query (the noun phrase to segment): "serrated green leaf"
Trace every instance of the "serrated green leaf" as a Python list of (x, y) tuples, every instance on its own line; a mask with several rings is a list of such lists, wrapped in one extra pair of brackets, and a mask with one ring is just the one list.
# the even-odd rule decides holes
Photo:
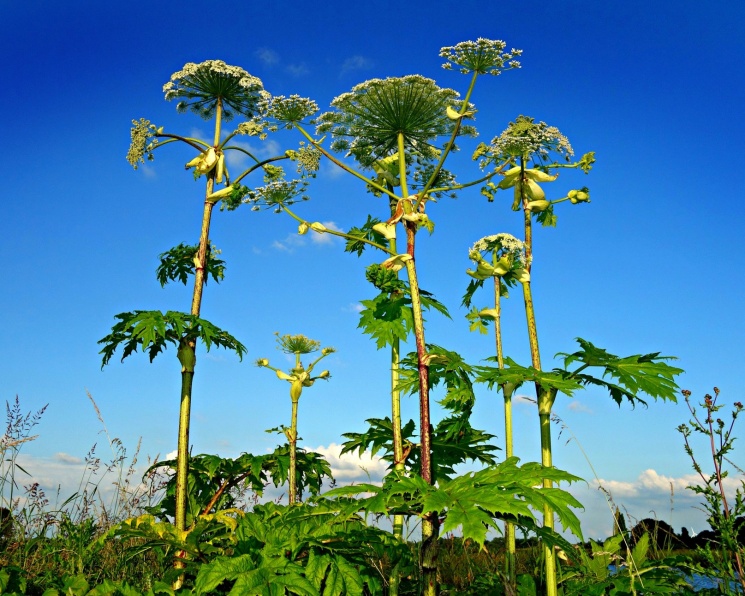
[[(626, 357), (619, 357), (593, 345), (592, 343), (581, 338), (576, 338), (582, 349), (571, 354), (561, 353), (556, 355), (563, 357), (565, 370), (573, 363), (580, 363), (580, 367), (574, 371), (564, 370), (560, 372), (566, 376), (575, 378), (585, 385), (592, 384), (607, 388), (615, 401), (620, 404), (624, 397), (633, 404), (637, 402), (645, 403), (637, 394), (642, 393), (657, 399), (676, 401), (679, 388), (674, 379), (684, 371), (666, 363), (674, 357), (660, 355), (660, 353), (639, 354)], [(583, 372), (586, 368), (597, 367), (602, 368), (602, 378), (598, 378)], [(614, 383), (604, 380), (605, 376), (613, 378), (618, 382)]]

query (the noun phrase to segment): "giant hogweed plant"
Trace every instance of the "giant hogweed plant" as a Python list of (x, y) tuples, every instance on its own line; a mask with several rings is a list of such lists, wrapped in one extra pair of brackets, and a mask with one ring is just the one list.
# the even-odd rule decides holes
[[(229, 143), (237, 135), (266, 136), (261, 108), (269, 97), (260, 80), (242, 69), (217, 60), (210, 60), (197, 64), (188, 62), (183, 69), (173, 74), (163, 88), (166, 100), (177, 100), (178, 112), (191, 111), (214, 124), (213, 139), (206, 140), (167, 131), (143, 118), (133, 121), (132, 140), (126, 160), (136, 169), (146, 160), (152, 160), (156, 151), (169, 144), (180, 143), (197, 153), (185, 166), (197, 179), (204, 177), (206, 181), (201, 229), (198, 244), (194, 246), (182, 244), (162, 254), (157, 274), (161, 284), (178, 280), (185, 284), (191, 274), (195, 278), (190, 313), (137, 310), (116, 315), (118, 321), (109, 334), (101, 340), (104, 366), (119, 347), (123, 348), (122, 360), (139, 349), (148, 352), (151, 360), (170, 343), (177, 347), (177, 355), (182, 367), (176, 478), (175, 525), (181, 531), (185, 530), (191, 400), (197, 343), (202, 342), (208, 351), (213, 345), (231, 350), (242, 356), (246, 349), (239, 341), (200, 316), (204, 286), (208, 276), (220, 282), (224, 274), (224, 263), (217, 258), (209, 237), (213, 208), (220, 202), (228, 208), (236, 207), (250, 190), (239, 182), (246, 176), (257, 169), (267, 170), (269, 162), (290, 157), (285, 154), (261, 161), (244, 148)], [(226, 164), (226, 153), (236, 151), (247, 155), (253, 162), (245, 171), (231, 179)], [(223, 125), (237, 115), (246, 118), (231, 132), (223, 135)]]
[[(485, 74), (495, 74), (519, 66), (515, 58), (521, 53), (516, 50), (505, 52), (505, 42), (481, 39), (442, 49), (441, 56), (447, 60), (446, 67), (456, 66), (471, 79), (463, 100), (455, 91), (438, 87), (432, 80), (416, 75), (382, 80), (376, 79), (358, 85), (332, 102), (332, 111), (322, 114), (315, 120), (318, 139), (308, 131), (310, 124), (303, 121), (316, 113), (315, 103), (296, 96), (272, 100), (268, 113), (285, 127), (297, 129), (317, 152), (362, 182), (373, 194), (388, 198), (384, 221), (371, 218), (361, 227), (346, 233), (330, 230), (318, 222), (306, 221), (278, 200), (275, 209), (286, 212), (299, 222), (299, 234), (309, 230), (346, 237), (348, 250), (359, 252), (370, 246), (380, 249), (388, 256), (383, 262), (367, 270), (381, 292), (375, 309), (362, 324), (377, 335), (378, 345), (391, 344), (393, 369), (398, 358), (395, 341), (404, 339), (409, 330), (413, 331), (416, 349), (411, 377), (416, 381), (420, 410), (419, 423), (420, 435), (418, 473), (425, 485), (433, 486), (433, 429), (430, 416), (430, 369), (435, 355), (425, 339), (423, 312), (425, 301), (419, 286), (416, 264), (416, 234), (423, 228), (432, 233), (435, 224), (426, 210), (439, 197), (465, 187), (486, 183), (510, 163), (497, 164), (480, 179), (467, 183), (456, 183), (454, 176), (443, 167), (459, 135), (476, 132), (463, 121), (474, 116), (475, 109), (470, 100), (478, 76)], [(436, 562), (439, 509), (426, 509), (418, 512), (422, 520), (421, 568), (424, 593), (431, 594), (436, 591)], [(404, 452), (396, 410), (396, 395), (393, 391), (393, 418), (390, 422), (393, 438), (393, 464), (399, 468), (394, 476), (404, 483), (401, 467)], [(400, 225), (404, 230), (407, 251), (398, 253), (394, 242)], [(406, 284), (386, 274), (406, 270)], [(391, 324), (385, 327), (370, 322), (380, 318)], [(323, 144), (328, 134), (332, 139), (329, 150)], [(345, 159), (334, 156), (338, 152), (345, 153)], [(389, 315), (397, 309), (401, 317)], [(349, 157), (356, 163), (356, 167), (348, 164)], [(391, 302), (398, 302), (391, 310)]]
[[(487, 322), (493, 321), (497, 368), (504, 369), (504, 357), (501, 318), (501, 298), (509, 296), (508, 288), (525, 279), (525, 246), (521, 241), (510, 235), (503, 233), (485, 237), (476, 242), (469, 251), (469, 257), (476, 265), (475, 269), (466, 271), (472, 278), (462, 301), (463, 306), (472, 308), (467, 317), (471, 323), (470, 328), (484, 334), (488, 333)], [(512, 413), (512, 398), (515, 388), (514, 383), (500, 383), (499, 388), (503, 397), (505, 444), (505, 455), (509, 458), (514, 456)], [(511, 585), (516, 586), (516, 545), (515, 526), (510, 520), (505, 525), (506, 548), (505, 567), (505, 574)], [(475, 292), (485, 284), (491, 278), (493, 282), (493, 305), (479, 310), (472, 303)]]
[[(545, 226), (556, 226), (555, 205), (567, 201), (573, 204), (589, 202), (589, 188), (572, 189), (563, 197), (549, 201), (541, 184), (557, 181), (559, 170), (565, 168), (580, 169), (587, 174), (596, 159), (591, 151), (572, 163), (573, 150), (568, 140), (557, 128), (521, 115), (487, 145), (482, 143), (473, 154), (483, 168), (507, 164), (509, 168), (499, 173), (504, 177), (496, 184), (490, 180), (482, 187), (482, 193), (491, 201), (499, 190), (513, 189), (512, 210), (523, 214), (524, 234), (524, 255), (515, 272), (522, 287), (531, 357), (531, 367), (522, 367), (512, 360), (496, 358), (499, 367), (484, 367), (479, 372), (479, 380), (511, 390), (528, 381), (534, 382), (539, 414), (542, 464), (546, 468), (552, 468), (551, 419), (552, 407), (559, 391), (570, 395), (581, 386), (594, 385), (606, 388), (617, 403), (627, 398), (632, 404), (645, 403), (637, 395), (644, 392), (656, 399), (675, 401), (678, 388), (673, 378), (683, 371), (666, 363), (672, 358), (655, 353), (621, 358), (578, 338), (581, 350), (570, 354), (560, 354), (564, 359), (564, 368), (543, 373), (531, 284), (531, 273), (534, 260), (533, 241), (533, 219)], [(505, 255), (490, 263), (472, 250), (469, 256), (477, 263), (477, 269), (468, 273), (478, 282), (514, 268), (515, 258)], [(557, 595), (556, 562), (550, 545), (544, 544), (546, 590), (549, 596)], [(483, 311), (471, 312), (472, 325), (478, 325), (488, 318), (494, 318), (495, 312)], [(549, 529), (554, 528), (554, 511), (547, 504), (544, 508), (544, 526)], [(601, 378), (587, 374), (585, 370), (594, 366), (602, 370)], [(564, 159), (564, 163), (550, 160), (552, 154)], [(472, 281), (466, 297), (473, 295), (474, 285)], [(546, 489), (552, 486), (551, 480), (545, 479), (543, 484)], [(580, 367), (570, 370), (570, 364), (579, 363)], [(608, 376), (617, 382), (607, 381)]]
[(330, 376), (329, 370), (324, 370), (316, 376), (312, 376), (313, 369), (324, 358), (335, 351), (332, 347), (321, 348), (321, 354), (305, 367), (301, 361), (301, 356), (317, 352), (320, 347), (320, 342), (310, 339), (303, 335), (285, 335), (277, 337), (278, 348), (284, 353), (293, 355), (295, 359), (295, 366), (287, 373), (269, 364), (269, 359), (263, 358), (256, 361), (257, 366), (273, 370), (278, 378), (290, 383), (291, 421), (289, 428), (284, 426), (280, 429), (288, 440), (290, 457), (289, 470), (289, 501), (290, 505), (298, 503), (301, 497), (297, 488), (297, 444), (298, 438), (297, 425), (299, 401), (304, 389), (311, 386), (319, 379), (328, 380)]

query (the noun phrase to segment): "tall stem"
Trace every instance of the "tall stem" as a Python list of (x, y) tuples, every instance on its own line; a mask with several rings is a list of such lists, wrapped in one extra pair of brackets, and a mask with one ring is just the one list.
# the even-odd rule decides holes
[[(400, 365), (400, 342), (398, 338), (394, 338), (391, 347), (391, 397), (394, 469), (398, 472), (403, 472), (405, 468), (401, 424), (401, 393), (398, 387), (400, 375), (399, 371)], [(389, 577), (389, 596), (398, 596), (400, 583), (400, 573), (394, 567)], [(396, 513), (393, 517), (393, 534), (396, 539), (401, 541), (403, 537), (403, 530), (404, 516)], [(389, 240), (389, 247), (393, 254), (397, 253), (396, 238)]]
[[(552, 468), (552, 453), (550, 419), (554, 395), (536, 382), (535, 387), (538, 404), (541, 444), (541, 461), (544, 468)], [(541, 370), (540, 354), (530, 278), (522, 283), (525, 306), (532, 365), (537, 370)], [(557, 596), (558, 592), (556, 568), (556, 564), (553, 549), (544, 543), (543, 548), (545, 570), (546, 596)], [(532, 228), (532, 213), (527, 207), (527, 201), (523, 191), (522, 201), (524, 216), (526, 259), (526, 270), (531, 273), (533, 257)], [(553, 511), (549, 505), (544, 505), (544, 528), (554, 530), (554, 518)], [(543, 479), (543, 488), (552, 488), (552, 482), (548, 479)], [(521, 167), (524, 178), (525, 161), (521, 159)]]
[(290, 453), (289, 480), (289, 504), (292, 505), (297, 502), (296, 466), (297, 424), (298, 403), (299, 399), (292, 398), (292, 403), (291, 426), (288, 438)]
[[(175, 524), (177, 529), (183, 531), (185, 528), (187, 493), (188, 457), (191, 401), (194, 370), (192, 365), (190, 372), (182, 371), (182, 382), (177, 451), (177, 472), (175, 514)], [(200, 315), (208, 246), (209, 242), (209, 232), (212, 209), (214, 205), (210, 200), (205, 201), (200, 238), (195, 265), (195, 277), (191, 310), (191, 314), (195, 316)], [(218, 99), (216, 114), (214, 146), (218, 145), (220, 136), (222, 112), (222, 101)], [(214, 186), (214, 173), (209, 173), (207, 181), (205, 198), (212, 194)], [(192, 351), (196, 348), (192, 344)]]
[[(416, 223), (404, 220), (404, 227), (406, 232), (407, 254), (411, 257), (406, 263), (412, 307), (419, 379), (420, 425), (421, 452), (420, 459), (422, 480), (433, 485), (431, 453), (431, 439), (432, 429), (430, 415), (429, 388), (429, 367), (426, 349), (422, 308), (415, 261), (415, 245)], [(424, 596), (436, 596), (438, 591), (437, 578), (437, 565), (439, 518), (437, 511), (423, 512), (422, 525), (422, 539), (420, 553), (420, 564)], [(398, 140), (400, 176), (404, 200), (408, 195), (405, 176), (405, 160), (403, 135), (399, 134)], [(409, 201), (404, 201), (404, 210), (411, 213), (412, 207)]]
[[(505, 522), (506, 551), (505, 564), (505, 572), (510, 584), (514, 589), (516, 583), (516, 550), (515, 527), (512, 522)], [(500, 276), (494, 276), (494, 301), (496, 314), (494, 323), (496, 351), (498, 367), (503, 370), (504, 365), (501, 326), (501, 280)], [(505, 384), (501, 384), (501, 389), (504, 400), (505, 438), (505, 453), (507, 458), (514, 456), (512, 421), (512, 389)]]
[[(406, 222), (407, 252), (412, 258), (406, 264), (412, 302), (419, 377), (421, 459), (421, 478), (429, 484), (433, 484), (431, 454), (431, 428), (429, 394), (429, 369), (427, 359), (422, 310), (414, 257), (415, 224)], [(420, 563), (424, 587), (422, 592), (426, 596), (435, 596), (437, 592), (437, 560), (439, 520), (437, 512), (423, 512)]]

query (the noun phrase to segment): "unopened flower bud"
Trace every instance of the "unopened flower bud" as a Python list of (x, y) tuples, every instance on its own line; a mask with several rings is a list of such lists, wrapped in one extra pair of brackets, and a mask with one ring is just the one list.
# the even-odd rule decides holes
[(544, 199), (540, 200), (536, 200), (527, 202), (527, 207), (529, 211), (533, 213), (545, 211), (549, 206), (550, 202)]
[(298, 227), (298, 235), (302, 235), (306, 234), (309, 228), (309, 226), (307, 222), (302, 222)]

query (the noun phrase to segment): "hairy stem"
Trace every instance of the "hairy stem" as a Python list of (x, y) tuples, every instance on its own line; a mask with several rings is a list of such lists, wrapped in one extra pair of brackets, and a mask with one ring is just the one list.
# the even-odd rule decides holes
[(292, 505), (297, 502), (297, 484), (296, 471), (297, 463), (296, 456), (297, 434), (297, 416), (299, 399), (292, 398), (292, 403), (291, 426), (288, 438), (290, 453), (289, 478), (289, 504)]
[[(544, 468), (552, 468), (552, 453), (550, 419), (553, 402), (552, 394), (536, 382), (535, 387), (538, 404), (541, 442), (541, 461)], [(532, 366), (537, 370), (541, 370), (541, 361), (531, 286), (530, 276), (526, 282), (522, 282)], [(552, 548), (544, 543), (543, 548), (546, 589), (546, 596), (557, 596), (558, 592), (555, 557)], [(532, 228), (532, 213), (527, 207), (528, 202), (523, 191), (521, 189), (524, 220), (526, 259), (526, 270), (531, 273), (533, 257)], [(549, 505), (544, 505), (544, 528), (554, 530), (554, 518), (553, 511)], [(552, 482), (548, 479), (544, 479), (543, 488), (552, 488)], [(521, 169), (524, 178), (525, 160), (521, 158)]]
[[(399, 371), (400, 365), (400, 342), (398, 338), (394, 338), (391, 347), (391, 396), (394, 468), (398, 473), (403, 473), (405, 469), (401, 423), (401, 393), (398, 387), (400, 375)], [(394, 537), (400, 542), (403, 538), (403, 530), (404, 516), (396, 513), (393, 517), (392, 529)], [(389, 596), (398, 596), (400, 583), (400, 573), (394, 568), (389, 576)], [(391, 238), (389, 242), (389, 248), (393, 255), (397, 253), (396, 238)], [(396, 206), (392, 205), (392, 212)]]
[[(182, 386), (178, 436), (177, 457), (177, 471), (175, 517), (176, 528), (181, 531), (185, 530), (189, 439), (191, 402), (193, 378), (193, 365), (189, 374), (182, 372)], [(205, 200), (200, 238), (195, 265), (195, 277), (191, 310), (191, 315), (200, 316), (203, 288), (205, 281), (206, 260), (209, 242), (209, 231), (213, 202)], [(217, 104), (215, 128), (215, 146), (219, 143), (222, 112), (222, 101), (218, 100)], [(206, 198), (212, 194), (214, 186), (214, 172), (207, 177)]]
[[(500, 276), (494, 276), (494, 303), (496, 313), (494, 323), (497, 363), (500, 369), (504, 369), (504, 363), (501, 326), (501, 280)], [(514, 524), (510, 522), (505, 522), (505, 532), (507, 549), (505, 560), (505, 572), (511, 586), (516, 586), (516, 551), (515, 528)], [(505, 438), (505, 454), (508, 459), (514, 455), (512, 421), (512, 389), (502, 383), (501, 388), (504, 400)], [(493, 260), (497, 260), (496, 254)]]
[[(405, 220), (404, 227), (406, 232), (407, 254), (411, 257), (406, 263), (412, 307), (419, 379), (420, 425), (421, 454), (420, 459), (421, 468), (420, 473), (422, 479), (429, 484), (433, 484), (431, 453), (431, 441), (432, 429), (430, 415), (429, 390), (429, 366), (426, 346), (423, 315), (415, 261), (415, 246), (416, 224)], [(439, 519), (437, 511), (423, 512), (422, 525), (422, 539), (420, 553), (420, 564), (424, 596), (436, 596), (438, 591), (437, 576), (437, 564)], [(399, 171), (405, 174), (405, 159), (403, 134), (398, 136)], [(402, 195), (405, 200), (409, 195), (404, 174), (401, 178)], [(410, 201), (404, 200), (403, 204), (405, 212), (411, 213), (413, 208)]]

